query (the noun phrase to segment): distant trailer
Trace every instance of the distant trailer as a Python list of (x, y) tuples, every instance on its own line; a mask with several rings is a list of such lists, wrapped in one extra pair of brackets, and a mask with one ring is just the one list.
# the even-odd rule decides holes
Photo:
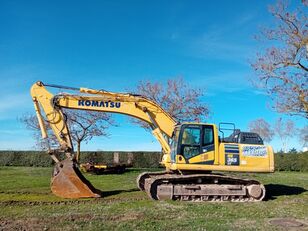
[(132, 167), (132, 165), (130, 164), (122, 164), (116, 163), (110, 164), (102, 163), (94, 164), (90, 163), (86, 163), (84, 164), (80, 164), (80, 169), (84, 172), (86, 172), (98, 175), (105, 174), (121, 174), (125, 172), (127, 168)]

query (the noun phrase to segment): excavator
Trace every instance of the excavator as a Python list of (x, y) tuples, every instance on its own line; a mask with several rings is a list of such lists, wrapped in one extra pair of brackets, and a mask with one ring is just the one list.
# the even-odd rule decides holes
[[(59, 143), (59, 148), (48, 150), (50, 157), (56, 162), (51, 180), (51, 190), (53, 194), (65, 198), (81, 198), (100, 197), (104, 194), (95, 188), (80, 172), (76, 159), (64, 109), (71, 109), (124, 114), (148, 123), (152, 130), (152, 133), (161, 145), (163, 155), (160, 163), (165, 167), (165, 171), (155, 172), (145, 172), (140, 174), (137, 179), (137, 185), (140, 190), (145, 191), (148, 196), (155, 200), (207, 201), (230, 201), (239, 202), (262, 201), (265, 196), (265, 187), (258, 181), (251, 179), (245, 179), (229, 174), (222, 174), (222, 172), (240, 172), (244, 173), (253, 172), (267, 173), (274, 172), (274, 159), (272, 147), (263, 144), (261, 137), (255, 133), (238, 131), (234, 128), (230, 136), (225, 137), (222, 124), (218, 125), (207, 123), (198, 123), (190, 122), (180, 123), (169, 114), (157, 103), (145, 96), (128, 93), (116, 93), (103, 90), (98, 90), (86, 88), (77, 88), (48, 84), (38, 81), (31, 86), (31, 94), (43, 139), (48, 138), (46, 123), (50, 126)], [(68, 92), (54, 94), (50, 92), (51, 88), (64, 89)], [(65, 160), (59, 160), (60, 152), (65, 153)]]

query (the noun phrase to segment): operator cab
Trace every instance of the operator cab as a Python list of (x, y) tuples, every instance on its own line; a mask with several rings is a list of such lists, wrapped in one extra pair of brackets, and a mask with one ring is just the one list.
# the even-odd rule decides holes
[(214, 125), (208, 124), (200, 124), (186, 123), (188, 124), (183, 124), (176, 127), (172, 140), (171, 147), (171, 159), (174, 164), (176, 161), (176, 155), (179, 155), (180, 160), (184, 159), (187, 164), (191, 159), (203, 153), (211, 152), (215, 152), (215, 144)]
[[(215, 154), (218, 150), (218, 145), (220, 142), (225, 143), (251, 144), (258, 145), (263, 145), (263, 141), (261, 137), (256, 133), (250, 132), (242, 132), (238, 129), (235, 129), (235, 125), (231, 123), (219, 123), (219, 130), (221, 133), (221, 137), (218, 137), (216, 126), (213, 124), (205, 124), (187, 123), (179, 125), (175, 128), (171, 143), (171, 163), (178, 163), (209, 164), (214, 164)], [(221, 125), (227, 126), (226, 125), (233, 128), (226, 128)], [(224, 136), (229, 135), (226, 137)]]

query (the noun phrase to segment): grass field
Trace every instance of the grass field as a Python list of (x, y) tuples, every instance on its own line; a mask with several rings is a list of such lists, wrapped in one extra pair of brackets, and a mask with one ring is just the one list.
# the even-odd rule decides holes
[(135, 179), (142, 170), (132, 170), (121, 175), (102, 175), (98, 176), (90, 175), (85, 175), (95, 186), (104, 192), (104, 197), (99, 199), (70, 200), (58, 198), (50, 193), (49, 184), (51, 168), (13, 167), (0, 167), (0, 230), (10, 230), (14, 229), (23, 230), (74, 230), (78, 229), (91, 230), (308, 230), (308, 173), (286, 172), (279, 172), (272, 174), (252, 174), (243, 176), (260, 180), (266, 187), (268, 194), (266, 201), (257, 203), (215, 203), (211, 202), (205, 203), (170, 201), (152, 201), (142, 192), (138, 191), (135, 184)]

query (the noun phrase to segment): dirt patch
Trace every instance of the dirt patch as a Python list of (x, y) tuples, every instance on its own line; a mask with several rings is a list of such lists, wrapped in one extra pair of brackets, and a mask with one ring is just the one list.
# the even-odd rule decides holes
[(272, 225), (283, 228), (290, 230), (290, 229), (293, 230), (305, 229), (308, 228), (308, 226), (305, 221), (300, 220), (291, 218), (277, 218), (273, 219), (270, 219), (269, 222)]
[[(108, 216), (99, 216), (92, 214), (73, 214), (62, 216), (54, 216), (47, 218), (32, 218), (10, 219), (0, 219), (0, 231), (9, 230), (25, 231), (32, 230), (36, 231), (37, 230), (59, 230), (59, 224), (65, 225), (65, 231), (66, 230), (74, 230), (78, 229), (78, 224), (75, 224), (75, 222), (82, 223), (93, 221), (113, 221), (117, 222), (130, 221), (141, 219), (145, 216), (142, 213), (130, 212), (131, 213)], [(64, 223), (69, 223), (70, 225), (68, 226)]]
[(133, 212), (135, 213), (129, 212), (131, 213), (118, 215), (107, 217), (109, 218), (105, 218), (105, 219), (111, 221), (109, 220), (114, 221), (127, 221), (136, 220), (140, 219), (144, 217), (144, 215), (140, 213), (137, 213)]
[(239, 219), (237, 220), (236, 220), (234, 224), (233, 224), (236, 229), (242, 229), (246, 227), (254, 227), (256, 226), (256, 222), (255, 220)]
[(171, 210), (179, 209), (184, 208), (183, 204), (172, 204), (166, 201), (157, 201), (157, 204), (156, 202), (155, 207), (157, 207), (159, 209), (167, 209), (168, 211)]
[(127, 221), (140, 219), (144, 217), (145, 216), (141, 213), (134, 212), (130, 212), (128, 213), (113, 215), (105, 216), (90, 214), (74, 214), (58, 217), (54, 217), (54, 220), (58, 222), (68, 221), (72, 222), (76, 221), (81, 222), (96, 221), (94, 220), (105, 221)]
[(55, 217), (55, 220), (58, 222), (65, 221), (69, 221), (73, 222), (75, 221), (84, 222), (91, 221), (97, 219), (97, 217), (95, 215), (91, 214), (70, 214), (72, 215), (64, 216)]
[(14, 219), (0, 220), (0, 230), (16, 230), (20, 231), (37, 230), (48, 230), (49, 228), (47, 224), (47, 221), (43, 219), (34, 218), (30, 218), (28, 219)]
[(33, 231), (40, 230), (58, 230), (59, 228), (59, 223), (68, 222), (72, 224), (71, 226), (65, 227), (65, 230), (74, 230), (74, 222), (78, 221), (79, 222), (86, 222), (91, 221), (96, 219), (94, 215), (92, 214), (71, 214), (73, 215), (61, 216), (55, 216), (47, 218), (34, 218), (12, 219), (5, 219), (0, 220), (0, 230), (15, 230), (22, 231), (35, 230)]

